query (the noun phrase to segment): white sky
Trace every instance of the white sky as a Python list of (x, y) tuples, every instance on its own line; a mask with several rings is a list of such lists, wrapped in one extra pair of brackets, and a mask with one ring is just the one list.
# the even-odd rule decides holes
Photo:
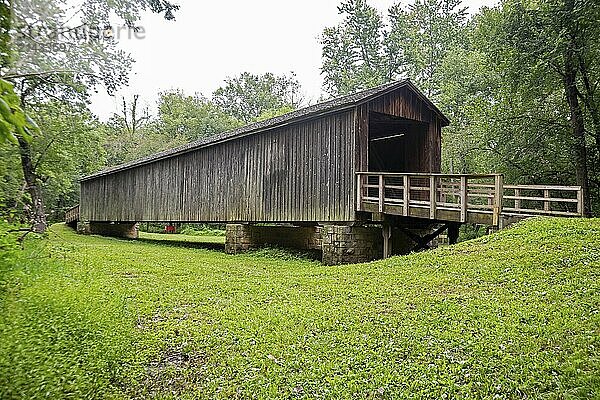
[[(135, 61), (130, 77), (130, 85), (117, 93), (116, 97), (109, 96), (102, 90), (92, 98), (92, 109), (103, 121), (117, 111), (120, 97), (138, 94), (152, 110), (159, 92), (170, 89), (182, 89), (189, 94), (199, 92), (209, 97), (213, 91), (222, 85), (225, 78), (247, 71), (256, 74), (268, 72), (279, 74), (295, 72), (307, 100), (314, 102), (321, 96), (322, 78), (320, 74), (321, 58), (321, 47), (318, 39), (324, 28), (337, 24), (341, 19), (337, 12), (338, 0), (306, 0), (302, 1), (276, 0), (215, 0), (211, 1), (191, 0), (174, 0), (180, 7), (176, 14), (176, 21), (165, 21), (162, 17), (147, 13), (139, 24), (145, 29), (145, 39), (133, 39), (121, 38), (120, 47), (131, 54)], [(462, 0), (472, 14), (483, 5), (490, 6), (496, 4), (498, 0)], [(369, 0), (383, 13), (398, 0)]]

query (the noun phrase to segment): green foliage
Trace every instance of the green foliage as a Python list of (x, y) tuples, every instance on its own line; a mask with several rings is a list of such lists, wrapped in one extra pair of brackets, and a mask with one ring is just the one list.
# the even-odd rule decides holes
[(271, 73), (266, 73), (262, 75), (254, 75), (246, 72), (235, 77), (227, 79), (224, 86), (216, 90), (213, 94), (213, 101), (221, 110), (239, 120), (248, 123), (256, 121), (263, 113), (284, 108), (296, 109), (302, 100), (300, 93), (300, 86), (294, 74), (287, 76), (277, 76)]
[(594, 398), (600, 396), (600, 355), (598, 351), (600, 268), (600, 221), (537, 218), (496, 234), (436, 250), (367, 264), (330, 267), (300, 259), (283, 260), (270, 254), (225, 255), (219, 252), (105, 238), (78, 236), (63, 226), (54, 226), (44, 250), (27, 246), (20, 261), (1, 265), (0, 314), (0, 398), (116, 397), (121, 398), (420, 398)]
[[(484, 8), (469, 20), (460, 0), (415, 0), (406, 6), (398, 4), (391, 7), (385, 19), (365, 0), (343, 0), (339, 8), (343, 20), (337, 26), (325, 29), (322, 36), (324, 89), (334, 95), (351, 92), (401, 77), (409, 77), (434, 101), (453, 123), (443, 131), (443, 170), (454, 173), (503, 172), (510, 183), (584, 185), (589, 181), (596, 208), (600, 207), (600, 135), (600, 61), (600, 29), (597, 22), (600, 17), (600, 3), (586, 0), (509, 0), (493, 8)], [(573, 74), (575, 98), (567, 101), (565, 78)], [(583, 113), (582, 129), (576, 130), (570, 121), (577, 121), (578, 110)]]
[(295, 110), (294, 109), (291, 105), (287, 105), (285, 106), (274, 109), (269, 109), (262, 112), (259, 116), (255, 118), (254, 122), (258, 122), (266, 120), (280, 116), (291, 112)]
[(436, 101), (441, 92), (440, 87), (443, 82), (439, 78), (439, 70), (449, 52), (464, 47), (466, 40), (465, 30), (466, 14), (466, 8), (462, 6), (462, 0), (416, 0), (405, 9), (398, 4), (389, 9), (390, 29), (386, 39), (386, 53), (397, 58), (403, 62), (395, 67), (396, 72), (403, 72), (411, 79), (432, 99)]
[(36, 139), (32, 145), (32, 149), (37, 165), (37, 173), (44, 179), (43, 188), (49, 221), (64, 221), (64, 212), (71, 207), (79, 202), (79, 178), (98, 170), (105, 165), (105, 153), (102, 145), (106, 139), (104, 130), (95, 116), (86, 108), (58, 102), (50, 102), (37, 107), (33, 114), (43, 129), (44, 135)]
[(198, 236), (225, 236), (225, 231), (216, 227), (208, 225), (199, 225), (194, 226), (186, 225), (181, 229), (180, 228), (179, 233), (183, 235)]
[(0, 3), (0, 68), (4, 69), (6, 67), (10, 64), (11, 56), (11, 48), (10, 44), (11, 40), (10, 36), (10, 32), (12, 25), (12, 17), (11, 0), (1, 0)]
[(437, 76), (437, 72), (447, 52), (463, 45), (466, 13), (459, 0), (417, 0), (406, 8), (398, 4), (389, 8), (387, 21), (365, 0), (344, 0), (337, 9), (344, 18), (339, 25), (324, 30), (321, 40), (323, 57), (322, 66), (325, 90), (332, 95), (344, 94), (358, 90), (368, 88), (401, 77), (409, 77), (429, 95), (435, 98), (439, 93), (440, 82)]
[(158, 119), (155, 125), (158, 132), (170, 138), (177, 138), (179, 137), (188, 142), (212, 136), (238, 127), (242, 124), (233, 116), (226, 113), (220, 108), (212, 102), (198, 94), (191, 96), (187, 96), (180, 90), (160, 93), (158, 104)]
[(322, 50), (322, 71), (324, 75), (324, 89), (332, 95), (346, 94), (357, 90), (376, 86), (393, 78), (393, 73), (397, 68), (394, 62), (396, 54), (386, 61), (383, 46), (385, 38), (384, 23), (382, 18), (374, 7), (370, 6), (366, 0), (344, 0), (338, 8), (338, 12), (343, 16), (343, 21), (337, 26), (325, 29), (321, 38)]
[(39, 129), (36, 123), (22, 110), (19, 97), (15, 92), (13, 84), (3, 79), (0, 79), (0, 143), (8, 141), (18, 145), (18, 137), (28, 142), (31, 142), (33, 133), (39, 133)]
[[(497, 79), (490, 87), (492, 94), (486, 112), (479, 117), (488, 119), (487, 140), (494, 146), (487, 149), (492, 156), (489, 161), (497, 164), (513, 181), (526, 183), (539, 182), (586, 185), (585, 168), (589, 170), (589, 182), (596, 207), (600, 204), (599, 183), (594, 177), (600, 173), (598, 161), (600, 153), (600, 115), (598, 111), (598, 94), (595, 89), (600, 81), (600, 75), (595, 67), (600, 57), (596, 38), (600, 35), (596, 18), (600, 13), (598, 2), (554, 0), (536, 2), (515, 0), (503, 2), (502, 6), (482, 11), (475, 20), (472, 43), (475, 50), (486, 58), (486, 71)], [(566, 95), (566, 77), (572, 75), (580, 105), (574, 104)], [(581, 137), (575, 126), (577, 111), (583, 113)], [(569, 51), (576, 62), (567, 63)]]
[[(95, 117), (86, 108), (69, 106), (59, 102), (50, 102), (39, 106), (30, 112), (38, 122), (44, 134), (36, 136), (30, 145), (30, 151), (37, 173), (40, 177), (48, 214), (51, 221), (59, 221), (64, 219), (64, 211), (78, 202), (79, 194), (79, 177), (90, 173), (105, 165), (104, 153), (102, 144), (105, 139), (104, 133)], [(24, 206), (29, 201), (27, 193), (24, 189), (20, 157), (13, 144), (0, 144), (0, 214), (8, 218), (19, 220)]]

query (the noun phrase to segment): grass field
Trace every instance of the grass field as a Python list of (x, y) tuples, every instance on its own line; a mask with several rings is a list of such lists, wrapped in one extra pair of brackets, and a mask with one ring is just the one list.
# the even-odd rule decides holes
[(52, 227), (49, 239), (28, 241), (26, 251), (0, 257), (0, 398), (360, 398), (541, 398), (545, 399), (600, 398), (600, 220), (533, 219), (500, 233), (438, 250), (366, 264), (329, 267), (273, 251), (231, 256), (214, 250), (187, 248), (149, 239), (139, 242), (77, 235), (61, 224)]

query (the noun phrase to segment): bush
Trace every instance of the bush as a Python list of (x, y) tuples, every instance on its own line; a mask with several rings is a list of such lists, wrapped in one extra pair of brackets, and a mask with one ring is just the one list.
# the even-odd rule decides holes
[(185, 225), (177, 232), (184, 235), (195, 236), (225, 236), (225, 230), (219, 228), (214, 226), (206, 225), (201, 225), (195, 226)]

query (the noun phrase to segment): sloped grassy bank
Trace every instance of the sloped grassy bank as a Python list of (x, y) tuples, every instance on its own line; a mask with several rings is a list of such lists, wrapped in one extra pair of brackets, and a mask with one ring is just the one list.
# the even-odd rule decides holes
[(53, 226), (49, 239), (28, 241), (25, 251), (5, 251), (0, 258), (0, 398), (141, 398), (153, 396), (163, 398), (467, 398), (587, 398), (600, 396), (600, 220), (533, 219), (503, 232), (447, 248), (368, 264), (330, 267), (269, 252), (232, 256), (215, 251), (77, 235), (62, 225)]

